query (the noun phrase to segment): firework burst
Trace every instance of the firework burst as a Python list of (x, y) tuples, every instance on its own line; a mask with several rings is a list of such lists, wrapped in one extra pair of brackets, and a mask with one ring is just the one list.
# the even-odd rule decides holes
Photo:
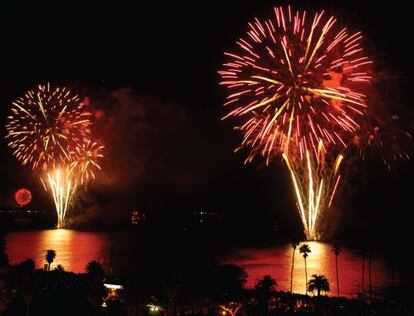
[(91, 114), (86, 108), (85, 104), (81, 101), (80, 97), (64, 87), (60, 87), (52, 88), (49, 83), (45, 85), (38, 85), (37, 89), (28, 91), (21, 97), (12, 103), (11, 114), (8, 118), (8, 122), (6, 126), (7, 133), (8, 145), (13, 151), (13, 155), (24, 165), (29, 165), (34, 170), (42, 172), (58, 167), (63, 162), (67, 162), (71, 160), (70, 153), (70, 149), (74, 144), (82, 142), (84, 138), (90, 135)]
[(78, 175), (77, 178), (81, 185), (95, 179), (96, 172), (101, 170), (101, 167), (98, 162), (103, 156), (103, 152), (104, 146), (100, 145), (97, 141), (93, 141), (88, 139), (79, 146), (76, 147), (75, 152), (72, 152), (71, 155), (73, 157), (71, 165), (71, 169), (74, 173)]
[(24, 95), (12, 103), (11, 111), (6, 128), (7, 132), (8, 146), (13, 150), (13, 154), (22, 165), (29, 166), (39, 177), (45, 189), (52, 194), (58, 218), (58, 227), (62, 227), (73, 195), (76, 191), (78, 186), (91, 178), (95, 178), (94, 169), (100, 169), (97, 161), (102, 155), (102, 146), (91, 140), (91, 122), (92, 114), (80, 97), (64, 87), (52, 87), (49, 83), (45, 85), (38, 85), (36, 89), (27, 91)]
[(30, 203), (32, 199), (32, 195), (30, 191), (28, 189), (22, 188), (15, 193), (15, 199), (17, 203), (20, 207), (22, 207), (29, 204)]
[[(225, 105), (229, 110), (225, 118), (236, 118), (242, 122), (238, 127), (243, 136), (242, 147), (250, 148), (250, 153), (245, 162), (250, 162), (257, 154), (265, 157), (268, 164), (274, 157), (282, 156), (291, 173), (302, 221), (308, 238), (315, 238), (317, 219), (321, 209), (331, 203), (340, 178), (338, 161), (343, 161), (342, 151), (347, 147), (358, 130), (366, 112), (366, 97), (364, 91), (372, 78), (370, 70), (372, 62), (365, 55), (361, 45), (362, 36), (360, 32), (352, 33), (345, 27), (341, 27), (335, 18), (327, 16), (323, 11), (312, 16), (305, 11), (301, 12), (288, 8), (276, 7), (274, 11), (274, 17), (263, 21), (256, 18), (249, 26), (246, 36), (237, 41), (238, 48), (236, 52), (224, 53), (227, 59), (219, 73), (221, 77), (220, 84), (229, 90)], [(328, 178), (333, 180), (334, 185), (327, 186)], [(308, 197), (305, 204), (303, 197), (305, 193)]]

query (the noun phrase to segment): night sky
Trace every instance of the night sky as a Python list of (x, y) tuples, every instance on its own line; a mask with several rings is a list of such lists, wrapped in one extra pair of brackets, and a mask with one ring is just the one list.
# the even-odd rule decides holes
[[(291, 3), (297, 9), (325, 9), (356, 29), (365, 33), (367, 51), (375, 61), (377, 89), (384, 93), (380, 98), (390, 111), (400, 113), (402, 127), (410, 130), (413, 126), (412, 94), (414, 90), (412, 52), (410, 48), (410, 9), (399, 6), (384, 6), (379, 2), (374, 6), (361, 1), (230, 1), (196, 2), (189, 4), (185, 1), (164, 3), (153, 1), (142, 4), (101, 4), (94, 6), (37, 6), (3, 10), (0, 14), (1, 59), (0, 122), (4, 124), (11, 102), (36, 84), (48, 82), (64, 85), (89, 98), (93, 107), (100, 113), (96, 131), (106, 145), (103, 174), (80, 199), (78, 208), (86, 208), (94, 216), (112, 222), (119, 221), (133, 209), (143, 210), (167, 222), (192, 211), (216, 211), (234, 219), (235, 226), (247, 227), (253, 232), (270, 229), (276, 219), (282, 235), (289, 236), (297, 234), (301, 231), (290, 182), (286, 170), (277, 163), (268, 168), (261, 167), (260, 162), (243, 167), (244, 153), (232, 153), (241, 137), (232, 130), (232, 122), (221, 122), (225, 92), (219, 85), (217, 72), (223, 60), (223, 51), (232, 49), (237, 39), (245, 33), (249, 21), (256, 17), (269, 17), (274, 5)], [(411, 184), (414, 172), (411, 162), (398, 163), (390, 173), (379, 162), (363, 162), (350, 171), (347, 182), (338, 196), (336, 208), (329, 215), (329, 231), (345, 238), (360, 236), (400, 237), (413, 226), (408, 221), (411, 210)], [(2, 178), (0, 189), (0, 207), (13, 206), (12, 193), (20, 187), (29, 187), (34, 193), (33, 208), (52, 209), (52, 205), (31, 172), (19, 166), (3, 139), (0, 143)]]

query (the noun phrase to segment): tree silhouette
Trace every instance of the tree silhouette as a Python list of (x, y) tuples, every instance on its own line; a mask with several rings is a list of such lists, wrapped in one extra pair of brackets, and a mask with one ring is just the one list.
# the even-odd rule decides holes
[(63, 266), (59, 264), (58, 264), (54, 270), (57, 271), (61, 272), (65, 272), (65, 270)]
[(365, 251), (362, 251), (362, 276), (361, 289), (361, 293), (363, 299), (364, 296), (364, 286), (365, 270)]
[(9, 264), (9, 260), (6, 251), (6, 240), (5, 235), (2, 230), (1, 232), (0, 230), (0, 268), (3, 267), (7, 267)]
[(259, 279), (256, 285), (256, 290), (257, 290), (263, 294), (263, 296), (268, 297), (270, 297), (271, 293), (275, 291), (276, 289), (277, 283), (275, 279), (273, 279), (270, 275), (266, 275), (261, 279)]
[(102, 281), (105, 277), (105, 273), (101, 265), (96, 261), (90, 261), (86, 266), (86, 268), (85, 268), (89, 276), (93, 279), (97, 281)]
[(371, 274), (371, 270), (372, 256), (371, 251), (368, 255), (368, 277), (369, 287), (370, 299), (372, 302), (372, 291)]
[(47, 250), (46, 255), (45, 257), (47, 262), (48, 262), (48, 271), (50, 271), (50, 269), (51, 265), (56, 257), (56, 252), (53, 250)]
[(336, 243), (333, 247), (332, 250), (334, 253), (336, 257), (336, 276), (337, 290), (337, 294), (338, 298), (340, 296), (339, 287), (339, 278), (338, 261), (338, 257), (341, 251), (340, 245)]
[(307, 289), (308, 291), (313, 292), (317, 291), (318, 298), (320, 296), (321, 292), (325, 292), (325, 293), (330, 291), (330, 288), (328, 279), (323, 275), (318, 275), (314, 274), (308, 284)]
[(294, 266), (295, 252), (299, 244), (300, 243), (296, 241), (292, 241), (291, 243), (292, 251), (292, 256), (291, 273), (291, 278), (290, 291), (292, 294), (293, 288), (293, 278)]
[(255, 287), (257, 295), (258, 302), (259, 314), (263, 315), (267, 315), (269, 306), (268, 305), (268, 304), (273, 292), (275, 291), (277, 284), (276, 280), (275, 280), (269, 275), (265, 275), (265, 276), (257, 281), (257, 283)]
[(311, 253), (311, 251), (310, 247), (306, 244), (302, 244), (299, 249), (300, 253), (302, 253), (304, 259), (305, 265), (305, 289), (307, 295), (308, 286), (307, 288), (307, 258), (309, 253)]

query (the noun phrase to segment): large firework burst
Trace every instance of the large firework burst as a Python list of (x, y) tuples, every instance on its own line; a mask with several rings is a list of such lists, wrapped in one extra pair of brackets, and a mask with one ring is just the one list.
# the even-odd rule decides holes
[(49, 83), (45, 85), (38, 85), (36, 89), (27, 91), (24, 95), (12, 103), (11, 112), (6, 127), (7, 133), (6, 137), (9, 141), (8, 146), (12, 148), (14, 156), (24, 165), (29, 166), (39, 177), (46, 190), (51, 193), (54, 201), (58, 219), (58, 228), (63, 226), (71, 199), (79, 184), (83, 184), (87, 180), (94, 177), (93, 169), (100, 169), (97, 160), (102, 157), (102, 146), (91, 140), (91, 120), (92, 114), (80, 97), (64, 87), (52, 87)]
[(8, 145), (13, 149), (13, 153), (18, 160), (24, 165), (30, 165), (32, 169), (43, 172), (59, 166), (63, 162), (67, 162), (71, 161), (70, 152), (74, 144), (81, 143), (85, 137), (88, 138), (90, 134), (91, 114), (86, 108), (80, 97), (64, 87), (60, 87), (52, 88), (49, 83), (45, 85), (38, 85), (37, 89), (28, 91), (21, 97), (12, 103), (11, 114), (8, 118), (8, 122), (6, 126), (7, 134), (9, 141)]
[[(283, 156), (290, 171), (299, 176), (292, 177), (307, 238), (315, 238), (315, 233), (310, 232), (310, 227), (305, 223), (316, 223), (321, 205), (318, 198), (307, 199), (308, 203), (302, 203), (305, 190), (312, 196), (311, 179), (322, 166), (331, 170), (322, 174), (332, 174), (332, 170), (337, 168), (338, 157), (343, 157), (340, 153), (350, 142), (357, 131), (366, 111), (366, 104), (364, 90), (371, 79), (370, 66), (372, 62), (365, 55), (361, 45), (362, 36), (360, 32), (352, 33), (345, 27), (341, 27), (335, 18), (327, 16), (323, 11), (310, 16), (306, 11), (300, 12), (288, 8), (276, 7), (274, 11), (274, 17), (263, 21), (256, 18), (249, 26), (246, 36), (237, 41), (238, 48), (237, 52), (225, 53), (227, 59), (219, 73), (221, 77), (220, 84), (228, 88), (229, 92), (224, 106), (231, 108), (224, 118), (232, 117), (240, 119), (242, 123), (238, 126), (244, 138), (241, 146), (250, 148), (251, 152), (247, 159), (248, 163), (257, 154), (265, 156), (267, 163), (276, 156)], [(337, 176), (336, 184), (327, 189), (317, 189), (332, 192), (326, 195), (331, 200), (339, 179)], [(321, 147), (327, 152), (321, 159)], [(300, 186), (296, 179), (306, 179)], [(322, 181), (323, 176), (319, 181), (321, 185), (329, 181)], [(326, 160), (327, 156), (335, 158), (330, 159)]]

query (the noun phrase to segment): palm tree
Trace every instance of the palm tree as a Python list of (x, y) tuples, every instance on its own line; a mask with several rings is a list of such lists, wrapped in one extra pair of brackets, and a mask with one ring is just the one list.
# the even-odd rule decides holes
[(362, 251), (362, 276), (361, 293), (362, 297), (364, 297), (364, 284), (365, 268), (365, 251)]
[(303, 256), (305, 264), (305, 285), (306, 295), (307, 293), (307, 262), (306, 260), (308, 256), (308, 253), (311, 253), (311, 251), (310, 247), (306, 244), (302, 244), (299, 249), (299, 252), (303, 254)]
[(47, 250), (46, 257), (45, 255), (46, 260), (48, 263), (48, 271), (50, 271), (50, 269), (51, 265), (54, 260), (56, 256), (56, 252), (53, 250)]
[(262, 279), (259, 279), (256, 285), (256, 289), (263, 292), (270, 293), (275, 291), (277, 284), (276, 280), (274, 279), (269, 275), (265, 275)]
[(258, 280), (255, 288), (257, 292), (258, 306), (259, 310), (259, 314), (263, 315), (267, 315), (269, 306), (268, 304), (275, 290), (277, 285), (276, 280), (274, 280), (270, 275), (266, 275), (262, 277), (264, 278)]
[(6, 251), (6, 240), (5, 235), (2, 230), (1, 232), (0, 230), (0, 268), (3, 267), (7, 267), (9, 264), (9, 260)]
[(314, 274), (309, 282), (307, 286), (307, 290), (311, 292), (317, 291), (318, 298), (319, 297), (320, 297), (321, 292), (325, 292), (325, 293), (330, 291), (330, 288), (328, 279), (323, 275), (318, 275)]
[(371, 274), (371, 269), (372, 255), (370, 252), (368, 255), (368, 276), (370, 296), (370, 300), (372, 301), (372, 291)]
[(65, 272), (65, 270), (63, 266), (59, 264), (58, 264), (54, 270), (57, 271), (61, 272)]
[(397, 254), (393, 253), (394, 252), (389, 252), (386, 257), (387, 257), (386, 261), (385, 261), (388, 268), (390, 272), (391, 280), (391, 288), (394, 289), (395, 278), (396, 266), (396, 262)]
[(291, 282), (290, 291), (292, 294), (293, 288), (293, 278), (294, 266), (295, 252), (299, 243), (300, 242), (294, 241), (292, 243), (291, 241), (292, 252), (292, 256), (291, 273)]
[(101, 265), (96, 261), (90, 261), (86, 266), (86, 268), (85, 268), (89, 276), (91, 276), (94, 280), (101, 281), (105, 278), (105, 273)]
[(336, 257), (336, 272), (337, 294), (338, 298), (340, 296), (339, 289), (339, 279), (338, 262), (338, 257), (341, 251), (340, 245), (337, 243), (333, 246), (332, 250), (334, 253)]
[(273, 279), (270, 275), (266, 275), (261, 279), (259, 279), (257, 283), (255, 288), (259, 294), (261, 299), (265, 300), (263, 301), (268, 301), (270, 298), (272, 294), (276, 289), (277, 283), (275, 279)]

